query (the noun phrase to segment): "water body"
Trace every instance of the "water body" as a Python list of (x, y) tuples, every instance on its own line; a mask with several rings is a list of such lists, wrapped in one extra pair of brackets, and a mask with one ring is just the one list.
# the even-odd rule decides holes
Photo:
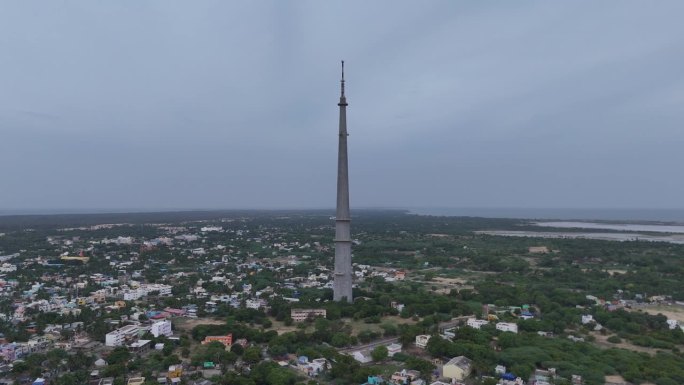
[(614, 241), (639, 241), (664, 242), (678, 244), (684, 244), (684, 234), (658, 235), (634, 233), (611, 233), (589, 232), (545, 232), (523, 231), (493, 230), (489, 231), (476, 231), (477, 234), (484, 234), (496, 236), (517, 237), (569, 239), (588, 239)]
[(604, 223), (584, 222), (562, 221), (560, 222), (556, 221), (554, 222), (535, 222), (534, 225), (542, 227), (584, 229), (612, 230), (630, 232), (644, 232), (667, 233), (671, 233), (684, 234), (684, 225), (670, 225), (648, 224), (626, 224)]
[(410, 213), (421, 215), (444, 216), (469, 216), (474, 217), (497, 218), (578, 221), (597, 220), (620, 221), (651, 221), (684, 223), (684, 209), (578, 209), (556, 208), (409, 208)]

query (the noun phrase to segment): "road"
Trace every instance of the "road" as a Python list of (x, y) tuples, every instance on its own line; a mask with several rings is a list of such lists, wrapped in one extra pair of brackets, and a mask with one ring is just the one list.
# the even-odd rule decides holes
[[(399, 341), (399, 337), (390, 337), (373, 341), (369, 343), (361, 345), (357, 345), (353, 347), (347, 347), (338, 349), (338, 353), (350, 353), (356, 351), (369, 349), (369, 350), (381, 345), (388, 345)], [(459, 323), (473, 317), (474, 316), (462, 316), (460, 317), (453, 318), (449, 321), (443, 322), (438, 325), (438, 328), (440, 332), (446, 329), (452, 328), (458, 326)]]
[(384, 345), (388, 345), (399, 341), (399, 337), (389, 337), (391, 338), (386, 338), (374, 341), (363, 345), (359, 345), (352, 347), (338, 349), (338, 352), (343, 353), (349, 353), (361, 350), (372, 349), (378, 346)]

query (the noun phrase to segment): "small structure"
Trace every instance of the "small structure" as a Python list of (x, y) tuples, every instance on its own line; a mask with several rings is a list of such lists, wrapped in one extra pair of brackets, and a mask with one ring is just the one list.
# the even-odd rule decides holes
[(182, 370), (182, 366), (180, 365), (170, 365), (168, 369), (168, 372), (167, 377), (170, 379), (179, 378), (181, 377), (183, 372)]
[(402, 350), (402, 345), (397, 343), (393, 343), (387, 346), (388, 353), (388, 357), (392, 357), (396, 354), (401, 352)]
[(545, 246), (532, 246), (528, 248), (528, 252), (531, 254), (546, 254), (550, 252), (550, 250)]
[(368, 363), (372, 361), (372, 357), (371, 356), (367, 350), (363, 350), (365, 351), (356, 351), (352, 353), (352, 357), (357, 361), (361, 363)]
[(107, 366), (107, 362), (104, 359), (100, 358), (94, 362), (95, 367), (101, 368), (102, 367)]
[(466, 323), (467, 326), (477, 329), (479, 329), (484, 325), (486, 325), (490, 322), (487, 320), (480, 320), (473, 318), (469, 318)]
[(230, 348), (232, 345), (232, 333), (229, 334), (225, 336), (206, 336), (204, 340), (200, 343), (203, 345), (211, 343), (209, 342), (214, 342), (214, 341), (222, 343), (226, 348)]
[(384, 380), (379, 376), (369, 376), (367, 378), (367, 382), (364, 384), (361, 385), (380, 385), (384, 383)]
[(500, 322), (496, 324), (496, 329), (500, 331), (518, 333), (518, 325), (514, 323)]
[(452, 380), (461, 381), (470, 375), (472, 368), (472, 361), (464, 356), (459, 356), (453, 358), (444, 365), (442, 369), (442, 374), (443, 376)]
[(415, 339), (415, 345), (420, 348), (425, 349), (431, 337), (430, 335), (417, 335)]

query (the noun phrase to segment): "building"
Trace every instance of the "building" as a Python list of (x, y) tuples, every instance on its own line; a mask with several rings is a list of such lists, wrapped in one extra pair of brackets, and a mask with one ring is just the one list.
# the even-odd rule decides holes
[(508, 332), (518, 333), (518, 325), (514, 323), (500, 322), (496, 324), (496, 329), (501, 331)]
[(589, 323), (594, 322), (593, 316), (591, 315), (582, 315), (581, 322), (584, 325)]
[(545, 246), (532, 246), (528, 248), (528, 252), (532, 254), (546, 254), (550, 252), (550, 250)]
[(139, 335), (140, 328), (136, 325), (127, 325), (123, 327), (106, 334), (105, 345), (110, 347), (121, 346), (127, 342), (136, 339)]
[(262, 299), (247, 299), (245, 303), (245, 307), (251, 309), (258, 310), (266, 305), (265, 301)]
[(163, 320), (165, 321), (155, 322), (151, 327), (151, 333), (154, 337), (165, 336), (169, 337), (173, 335), (171, 322), (167, 320)]
[(451, 359), (443, 366), (442, 371), (442, 375), (447, 378), (451, 379), (453, 381), (461, 381), (470, 375), (472, 368), (472, 361), (464, 356), (459, 356)]
[(352, 353), (352, 357), (357, 361), (360, 363), (368, 363), (372, 361), (372, 358), (369, 351), (365, 350), (361, 351), (356, 351)]
[(420, 348), (425, 349), (431, 337), (430, 335), (417, 335), (415, 339), (415, 345)]
[(471, 318), (467, 320), (466, 325), (473, 328), (478, 329), (479, 329), (484, 325), (486, 325), (490, 322), (486, 320), (480, 320), (473, 318)]
[(183, 373), (182, 369), (182, 365), (170, 365), (168, 369), (167, 377), (171, 379), (175, 378), (179, 378), (181, 377)]
[(326, 309), (291, 309), (291, 318), (296, 322), (300, 322), (305, 320), (309, 318), (309, 317), (313, 318), (318, 317), (326, 317)]
[(151, 340), (144, 340), (140, 339), (140, 340), (134, 342), (129, 345), (129, 350), (133, 353), (135, 353), (139, 355), (143, 355), (149, 352), (151, 348)]
[(350, 231), (349, 187), (348, 172), (347, 138), (346, 111), (347, 104), (345, 95), (344, 62), (342, 62), (341, 95), (338, 105), (340, 109), (339, 118), (338, 168), (337, 179), (337, 199), (335, 223), (335, 236), (334, 240), (335, 246), (333, 292), (333, 301), (342, 301), (353, 302), (352, 291), (352, 277), (351, 250), (352, 242)]
[(395, 354), (400, 353), (401, 353), (402, 349), (402, 345), (398, 343), (393, 343), (387, 346), (388, 354), (389, 357), (393, 357)]
[(228, 349), (232, 344), (232, 333), (225, 336), (207, 336), (201, 343), (202, 345), (207, 344), (214, 341), (219, 342), (226, 346)]

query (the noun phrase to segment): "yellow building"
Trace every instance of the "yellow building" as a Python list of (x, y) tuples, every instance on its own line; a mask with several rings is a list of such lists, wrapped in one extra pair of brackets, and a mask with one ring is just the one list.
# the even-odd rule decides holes
[(127, 385), (142, 385), (145, 381), (145, 377), (133, 377), (128, 380)]
[(472, 361), (466, 357), (462, 356), (458, 356), (453, 358), (449, 361), (443, 366), (442, 371), (443, 376), (457, 381), (461, 381), (470, 375), (472, 368)]
[(182, 375), (182, 366), (180, 365), (170, 365), (169, 368), (168, 372), (167, 377), (171, 379), (174, 378), (180, 378)]

